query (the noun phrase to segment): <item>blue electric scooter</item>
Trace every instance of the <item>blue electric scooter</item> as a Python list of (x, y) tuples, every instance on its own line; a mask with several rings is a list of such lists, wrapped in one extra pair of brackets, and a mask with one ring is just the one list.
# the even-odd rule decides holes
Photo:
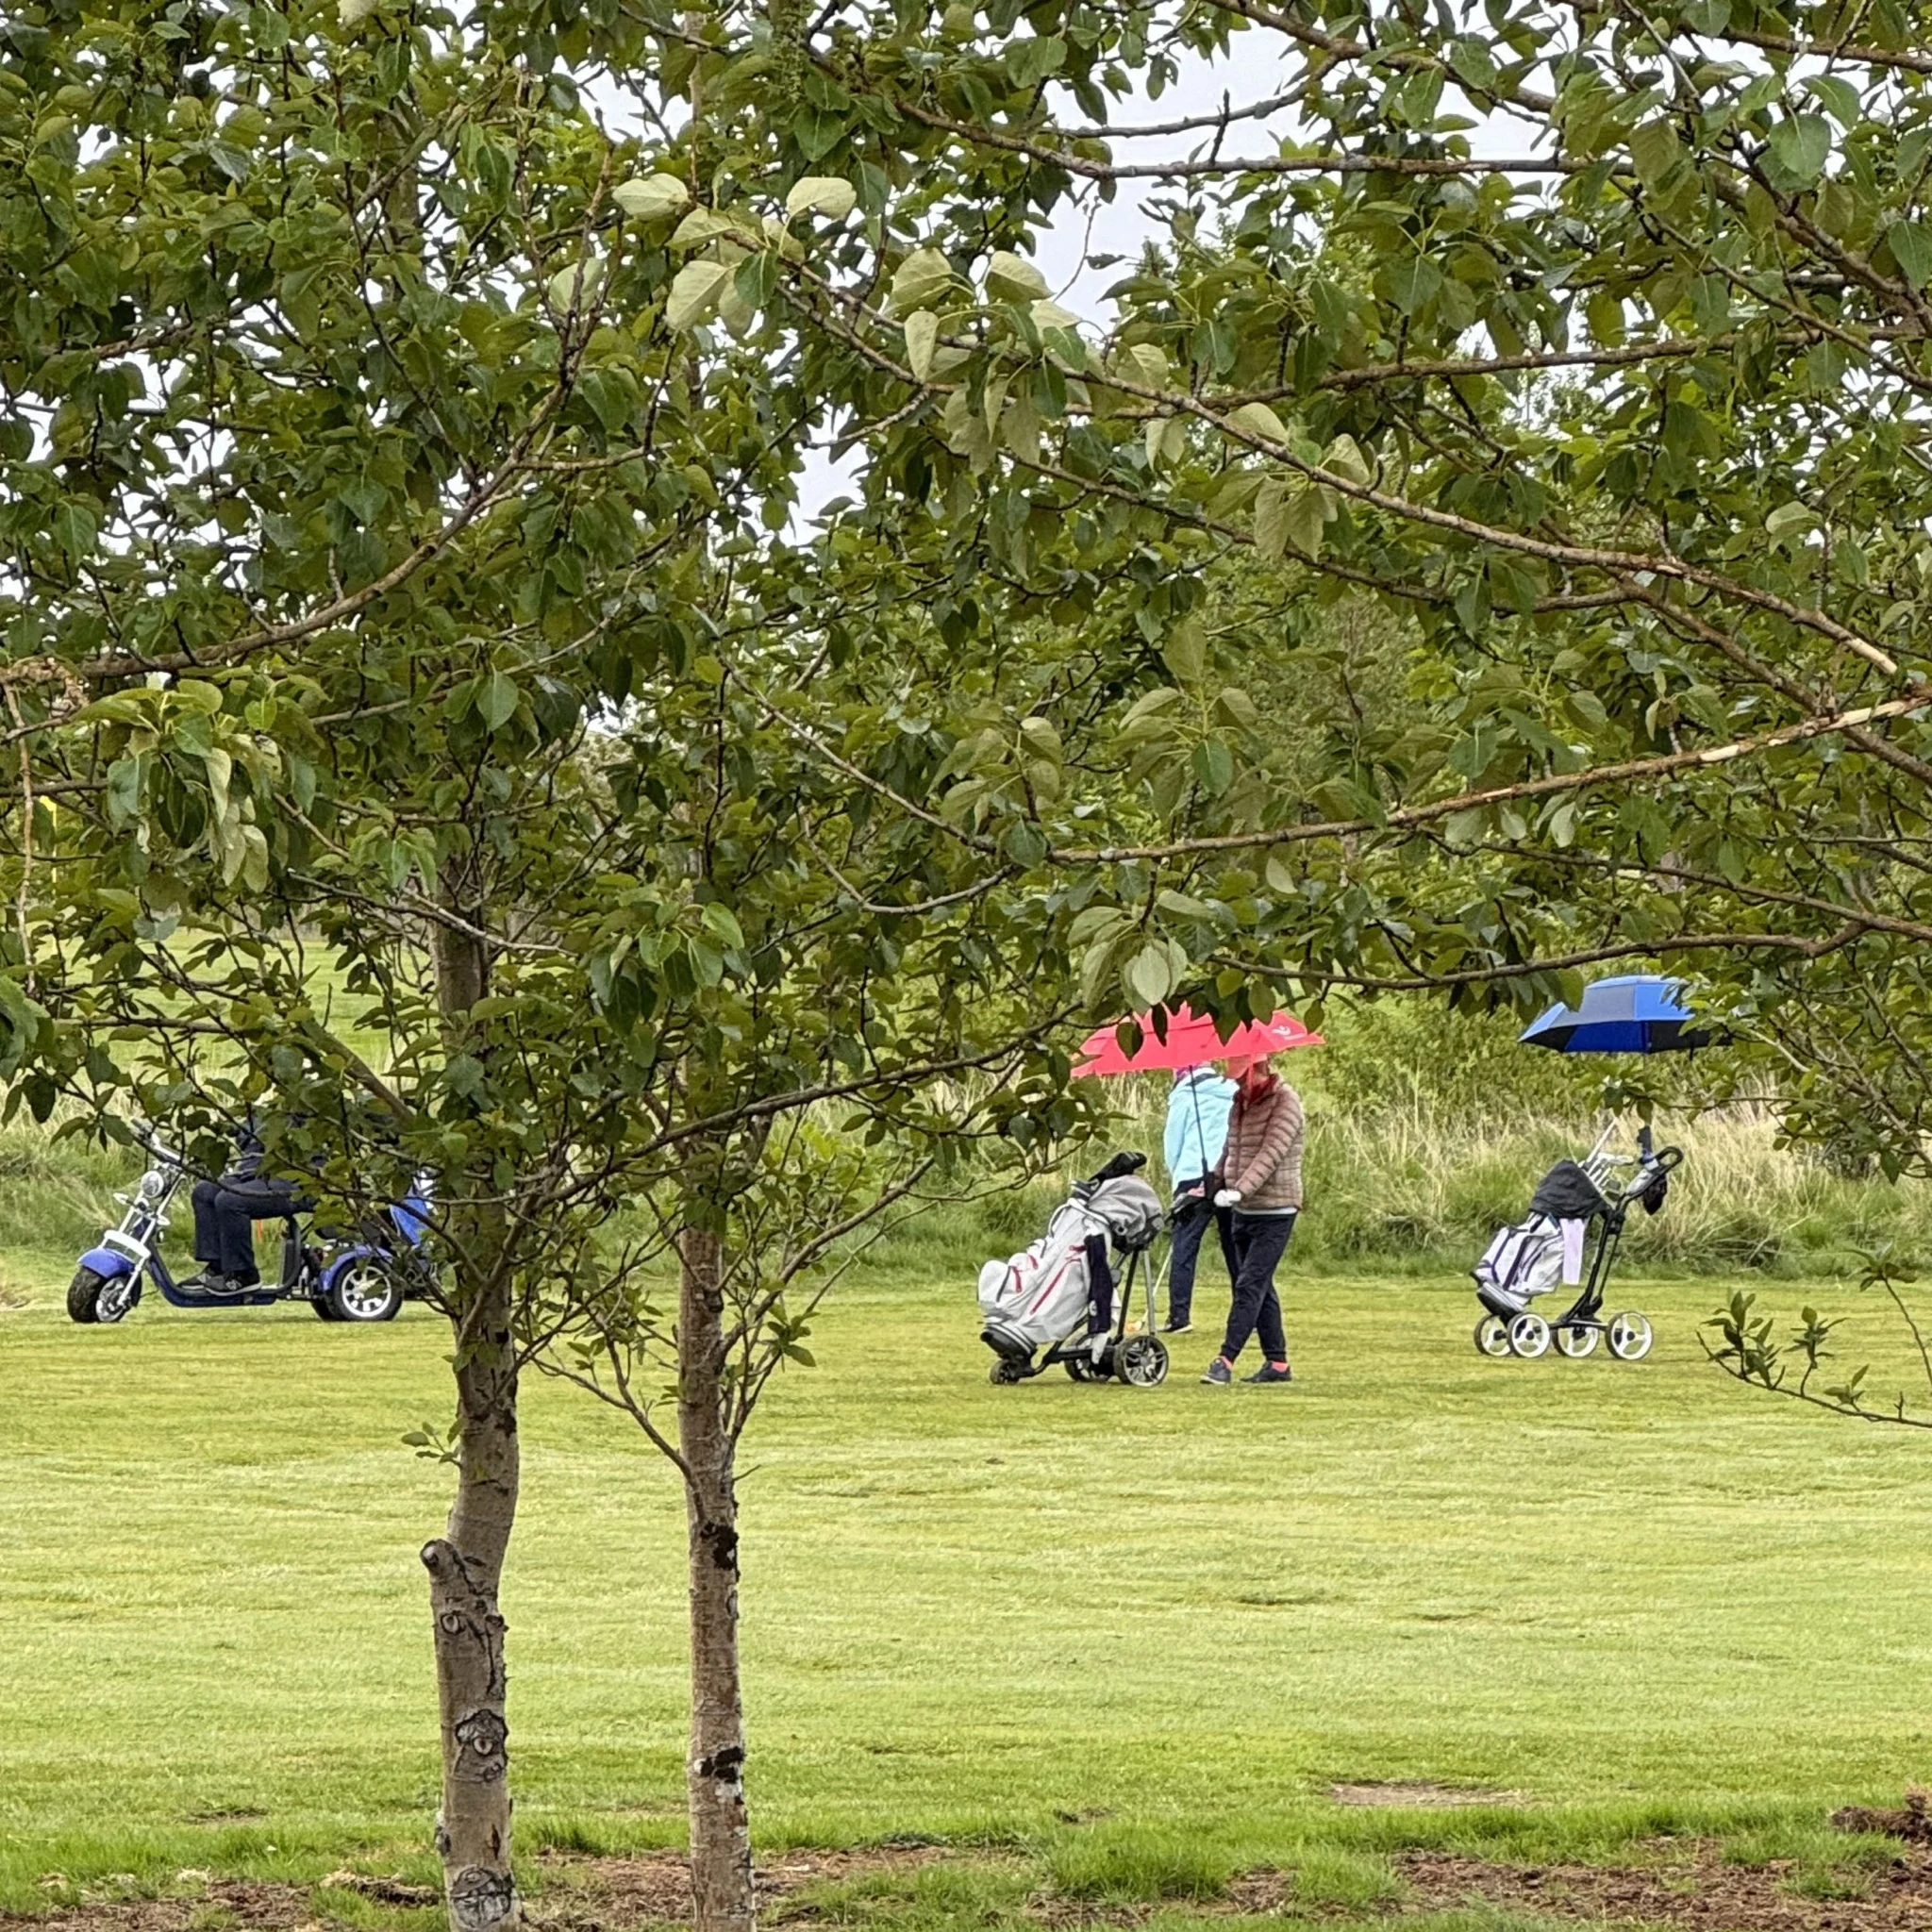
[(365, 1231), (369, 1239), (322, 1247), (303, 1240), (295, 1216), (287, 1215), (279, 1279), (220, 1295), (175, 1280), (159, 1249), (172, 1204), (187, 1174), (181, 1158), (157, 1141), (149, 1141), (150, 1163), (132, 1193), (116, 1195), (126, 1208), (119, 1225), (104, 1232), (100, 1244), (83, 1254), (67, 1293), (68, 1313), (76, 1324), (117, 1324), (141, 1301), (144, 1280), (150, 1277), (168, 1304), (184, 1308), (259, 1307), (286, 1300), (306, 1301), (323, 1320), (362, 1324), (394, 1319), (407, 1296), (430, 1285), (430, 1269), (422, 1248), (427, 1232), (428, 1198), (426, 1183), (419, 1177), (408, 1196)]

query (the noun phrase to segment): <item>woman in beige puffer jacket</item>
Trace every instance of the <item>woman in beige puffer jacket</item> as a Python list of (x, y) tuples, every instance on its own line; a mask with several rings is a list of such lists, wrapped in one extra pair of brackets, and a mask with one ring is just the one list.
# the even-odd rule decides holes
[(1233, 1299), (1222, 1351), (1202, 1378), (1212, 1386), (1226, 1386), (1233, 1380), (1233, 1367), (1251, 1334), (1258, 1337), (1265, 1360), (1246, 1381), (1268, 1386), (1292, 1380), (1274, 1273), (1289, 1243), (1302, 1203), (1301, 1166), (1306, 1120), (1298, 1093), (1274, 1073), (1266, 1058), (1233, 1062), (1239, 1086), (1230, 1119), (1216, 1208), (1232, 1208)]

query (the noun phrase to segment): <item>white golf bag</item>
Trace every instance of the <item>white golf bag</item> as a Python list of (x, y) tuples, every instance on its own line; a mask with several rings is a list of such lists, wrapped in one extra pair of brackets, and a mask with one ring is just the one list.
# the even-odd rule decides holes
[(1500, 1317), (1523, 1312), (1534, 1299), (1562, 1285), (1574, 1287), (1580, 1283), (1587, 1230), (1591, 1222), (1613, 1211), (1602, 1186), (1601, 1144), (1586, 1161), (1561, 1160), (1543, 1176), (1531, 1201), (1529, 1214), (1523, 1222), (1499, 1228), (1472, 1272), (1483, 1305)]
[(1534, 1215), (1524, 1222), (1498, 1229), (1473, 1272), (1479, 1288), (1489, 1290), (1520, 1312), (1533, 1298), (1549, 1292), (1564, 1281), (1564, 1241), (1561, 1224), (1548, 1216)]
[(985, 1340), (997, 1355), (1029, 1360), (1040, 1348), (1051, 1348), (1086, 1325), (1092, 1286), (1088, 1242), (1096, 1238), (1124, 1254), (1138, 1253), (1151, 1244), (1163, 1223), (1160, 1202), (1152, 1188), (1131, 1174), (1081, 1183), (1053, 1213), (1043, 1235), (1008, 1259), (989, 1259), (978, 1274), (978, 1293)]

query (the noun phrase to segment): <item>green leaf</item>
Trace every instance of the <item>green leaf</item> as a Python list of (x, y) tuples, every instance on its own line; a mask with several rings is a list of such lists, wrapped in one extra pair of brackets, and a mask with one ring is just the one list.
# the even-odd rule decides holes
[(1257, 552), (1265, 561), (1277, 562), (1285, 556), (1288, 535), (1287, 505), (1288, 488), (1281, 478), (1272, 475), (1263, 483), (1256, 500), (1254, 518), (1254, 536)]
[(939, 319), (932, 310), (921, 309), (908, 316), (904, 326), (907, 358), (913, 375), (924, 382), (930, 374), (939, 335)]
[(1684, 150), (1674, 124), (1662, 119), (1644, 123), (1630, 132), (1628, 142), (1632, 162), (1641, 182), (1648, 188), (1662, 187), (1685, 159)]
[(952, 267), (943, 254), (928, 246), (908, 256), (894, 274), (891, 286), (891, 302), (893, 312), (902, 315), (935, 306), (946, 293), (954, 281)]
[(1128, 992), (1139, 1008), (1151, 1008), (1161, 1005), (1172, 986), (1171, 957), (1165, 944), (1148, 943), (1127, 964), (1124, 976)]
[(842, 221), (857, 206), (857, 192), (851, 182), (840, 177), (807, 176), (795, 183), (787, 195), (785, 206), (787, 217), (793, 218), (807, 211), (815, 212), (835, 221)]
[(640, 220), (656, 220), (677, 212), (689, 205), (691, 197), (686, 184), (675, 176), (661, 173), (655, 173), (622, 183), (612, 192), (612, 198), (627, 216)]
[(1847, 131), (1857, 125), (1864, 117), (1858, 91), (1841, 75), (1817, 74), (1805, 81), (1806, 90), (1821, 102), (1831, 116)]
[(1116, 365), (1125, 379), (1144, 387), (1162, 391), (1170, 386), (1170, 363), (1165, 352), (1158, 343), (1139, 342), (1124, 349), (1116, 359)]
[(1910, 286), (1916, 291), (1923, 291), (1932, 278), (1932, 230), (1917, 220), (1902, 219), (1893, 222), (1886, 231), (1886, 240), (1896, 261)]
[(1407, 258), (1389, 266), (1386, 272), (1391, 297), (1405, 315), (1414, 316), (1438, 293), (1442, 284), (1442, 272), (1429, 257), (1418, 255)]
[(1336, 438), (1329, 446), (1324, 459), (1324, 467), (1345, 480), (1365, 487), (1371, 482), (1373, 474), (1370, 464), (1353, 437), (1344, 434)]
[(1320, 558), (1325, 525), (1332, 513), (1326, 507), (1326, 494), (1319, 486), (1306, 482), (1288, 498), (1284, 509), (1285, 528), (1288, 539), (1310, 559)]
[(744, 945), (744, 938), (739, 921), (729, 908), (717, 902), (709, 902), (703, 907), (700, 916), (706, 927), (730, 950), (741, 950)]
[(1465, 34), (1455, 41), (1450, 47), (1450, 65), (1458, 78), (1479, 92), (1489, 92), (1496, 86), (1497, 75), (1491, 51), (1484, 40), (1476, 34)]
[(573, 261), (551, 277), (546, 290), (551, 308), (560, 314), (569, 311), (575, 303), (580, 308), (589, 306), (595, 298), (602, 277), (602, 262), (592, 254), (578, 261)]
[(1199, 898), (1165, 888), (1158, 894), (1156, 901), (1158, 908), (1178, 918), (1194, 923), (1210, 923), (1215, 919), (1217, 910), (1215, 906)]
[(670, 239), (674, 247), (690, 250), (726, 237), (749, 242), (745, 231), (729, 216), (712, 208), (700, 207), (692, 209), (680, 222)]
[(1233, 782), (1234, 761), (1229, 748), (1219, 740), (1208, 740), (1197, 745), (1191, 757), (1195, 776), (1204, 791), (1211, 796), (1219, 796)]
[(515, 715), (520, 696), (519, 687), (512, 676), (503, 671), (493, 671), (481, 683), (476, 698), (477, 710), (491, 732), (497, 731)]
[(1174, 676), (1184, 683), (1191, 682), (1201, 675), (1206, 661), (1206, 635), (1199, 619), (1190, 615), (1171, 630), (1162, 648), (1162, 659)]
[(732, 271), (724, 264), (700, 260), (687, 263), (674, 279), (666, 310), (666, 321), (674, 330), (687, 330), (703, 322), (713, 312), (729, 281)]
[(1008, 251), (995, 251), (989, 261), (986, 275), (987, 295), (993, 300), (1026, 303), (1048, 296), (1048, 289), (1044, 276), (1033, 263)]
[(1800, 113), (1781, 121), (1772, 131), (1769, 146), (1774, 158), (1795, 181), (1813, 183), (1821, 175), (1829, 157), (1831, 142), (1830, 124), (1822, 116), (1814, 113)]
[(1228, 425), (1248, 434), (1285, 446), (1290, 441), (1289, 432), (1274, 410), (1266, 404), (1258, 401), (1243, 405), (1225, 419)]
[(1003, 60), (1015, 86), (1031, 89), (1065, 65), (1068, 49), (1064, 41), (1057, 37), (1037, 38), (1016, 40), (1007, 47)]

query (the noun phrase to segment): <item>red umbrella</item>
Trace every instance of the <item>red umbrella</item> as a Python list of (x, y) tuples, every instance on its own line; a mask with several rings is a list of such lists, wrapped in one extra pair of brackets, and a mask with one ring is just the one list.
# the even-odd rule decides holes
[(1130, 1058), (1122, 1049), (1116, 1032), (1121, 1023), (1096, 1030), (1082, 1044), (1081, 1053), (1089, 1058), (1073, 1069), (1074, 1077), (1184, 1068), (1221, 1058), (1267, 1055), (1324, 1042), (1287, 1011), (1276, 1012), (1268, 1022), (1249, 1021), (1237, 1028), (1231, 1038), (1224, 1042), (1211, 1017), (1196, 1015), (1185, 1005), (1166, 1017), (1164, 1041), (1156, 1036), (1152, 1012), (1132, 1015), (1144, 1034), (1140, 1049)]

